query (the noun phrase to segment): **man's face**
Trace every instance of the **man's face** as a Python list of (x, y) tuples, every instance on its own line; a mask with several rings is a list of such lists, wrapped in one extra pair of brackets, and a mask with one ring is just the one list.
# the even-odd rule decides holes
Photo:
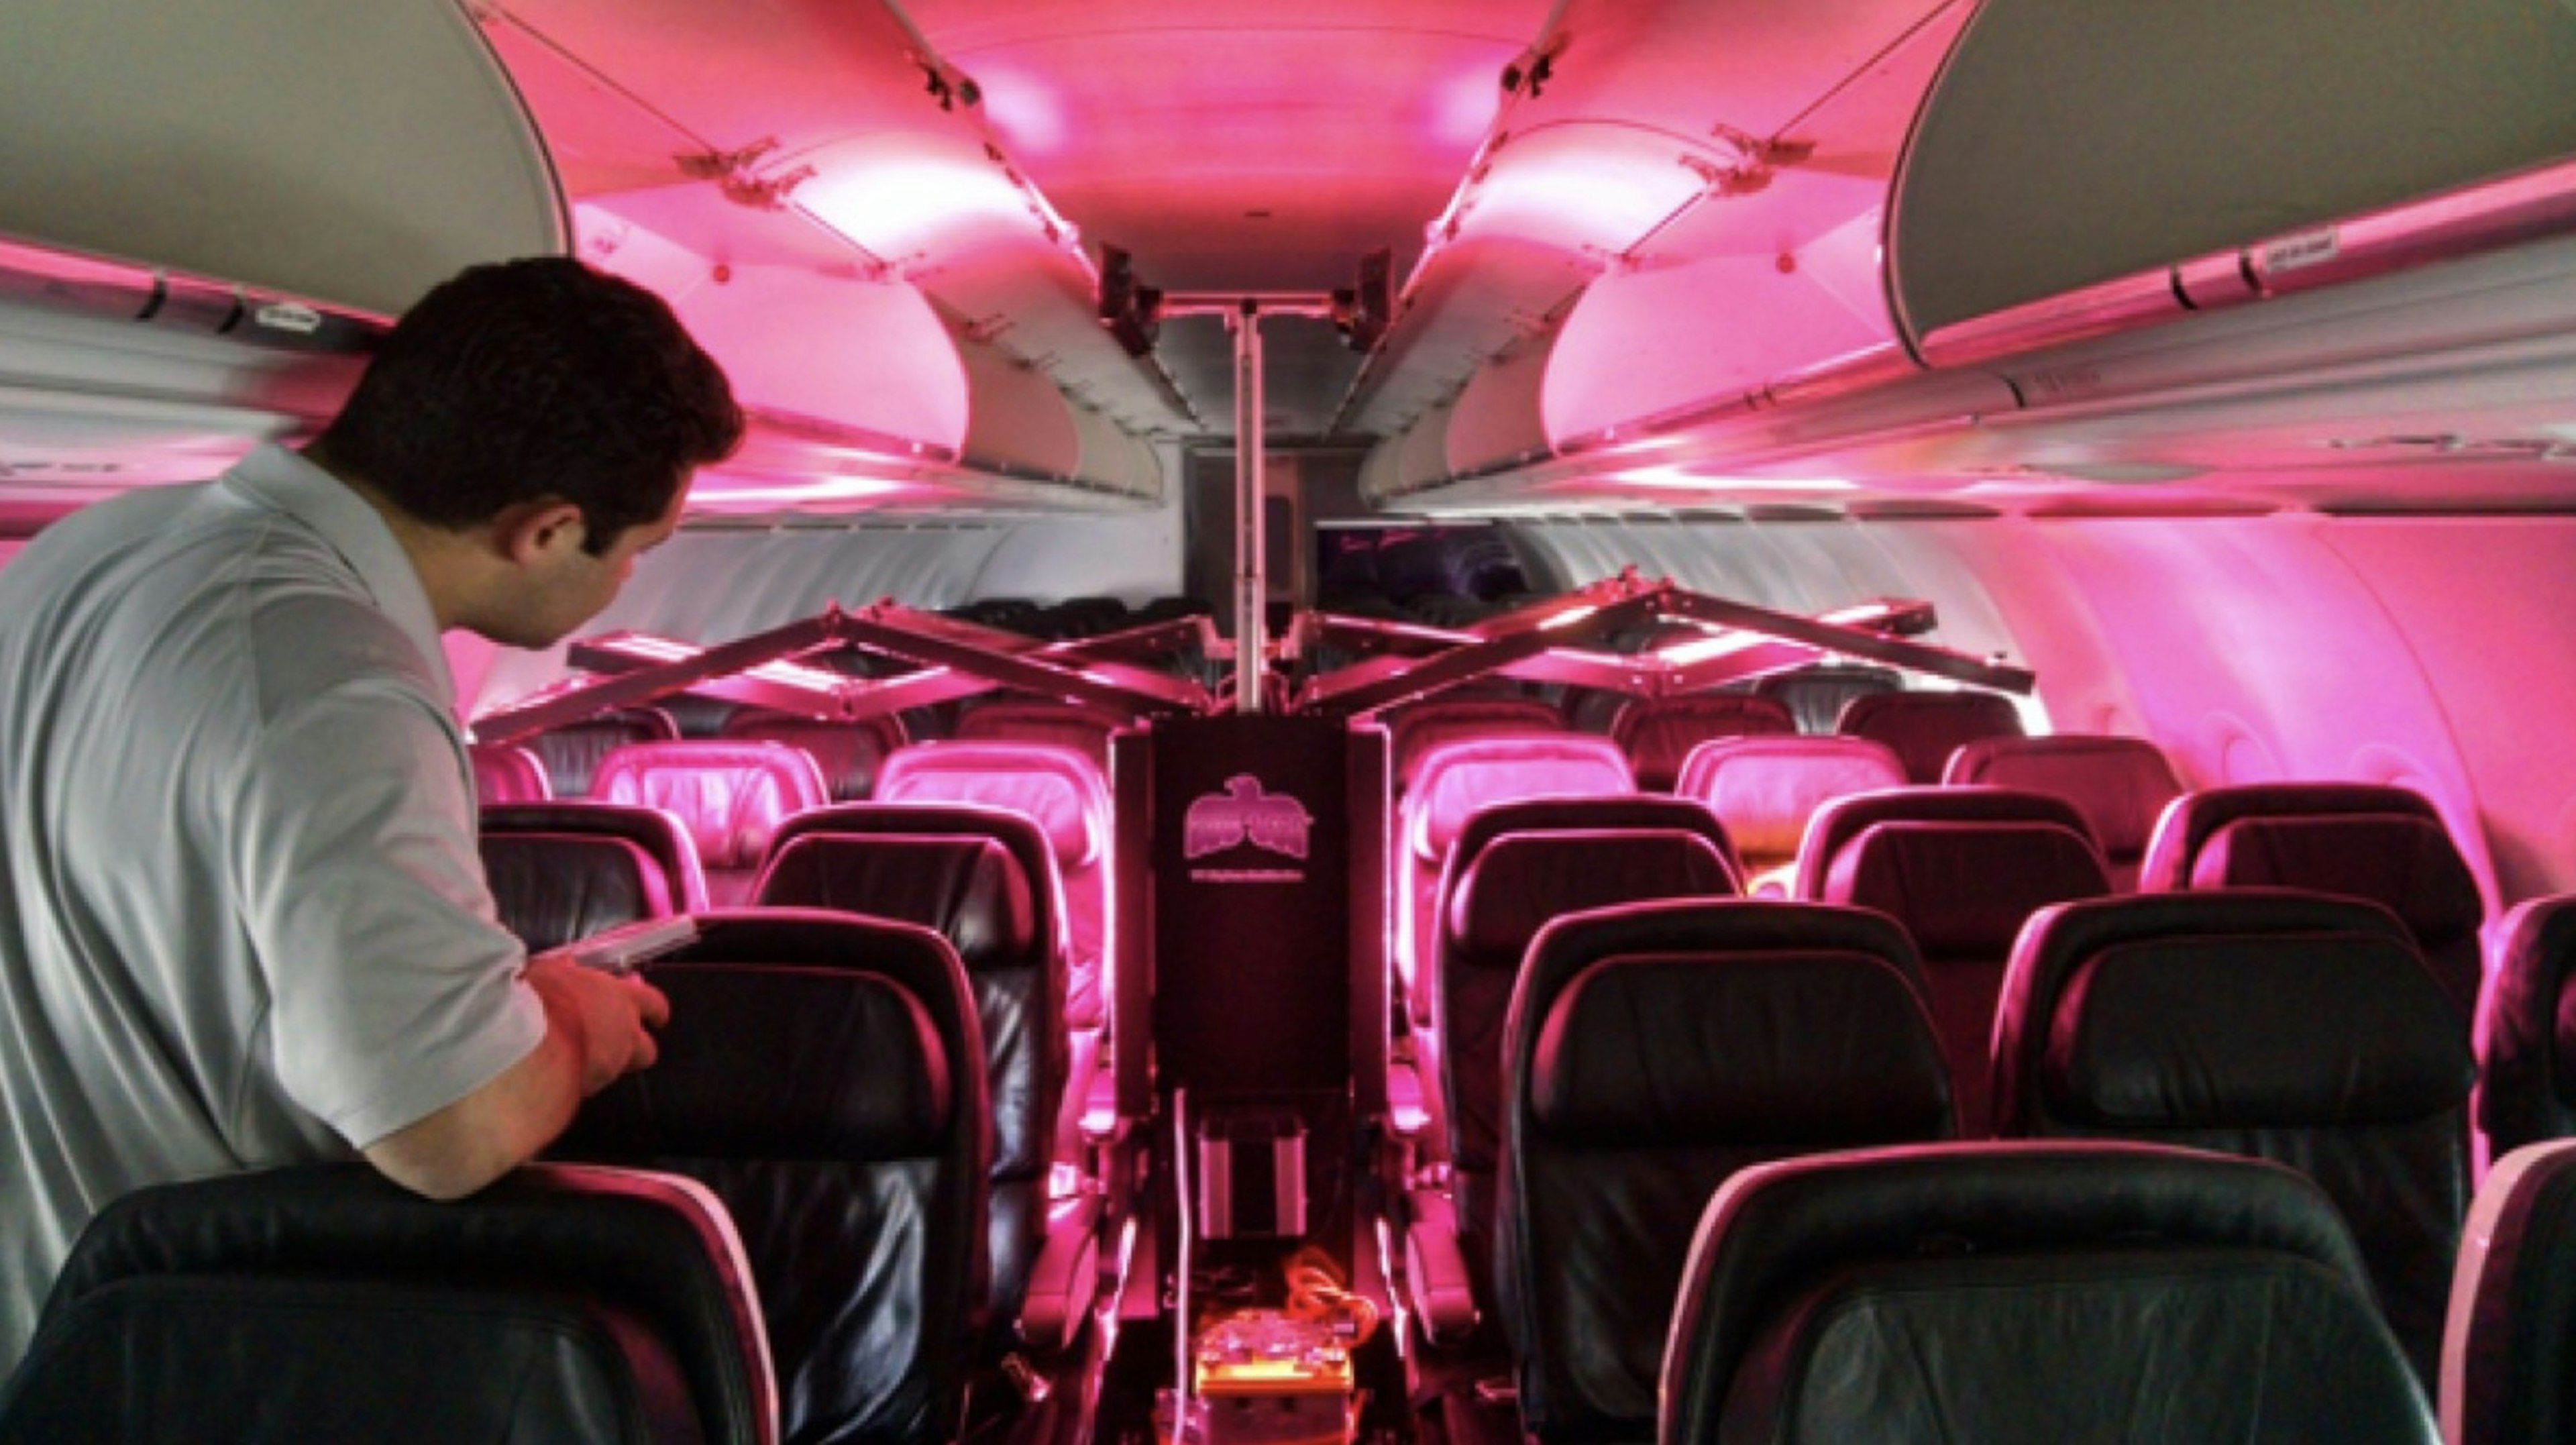
[(581, 545), (582, 529), (575, 523), (526, 564), (510, 615), (498, 620), (489, 635), (496, 641), (525, 648), (550, 648), (593, 619), (617, 597), (640, 556), (669, 538), (679, 523), (686, 497), (686, 486), (676, 490), (668, 508), (660, 518), (623, 529), (603, 552), (595, 556)]

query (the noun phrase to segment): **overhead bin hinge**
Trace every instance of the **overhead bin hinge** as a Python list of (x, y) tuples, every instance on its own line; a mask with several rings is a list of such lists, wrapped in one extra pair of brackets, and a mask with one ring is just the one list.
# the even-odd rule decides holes
[(772, 135), (730, 151), (715, 151), (674, 157), (682, 174), (692, 179), (713, 180), (725, 199), (752, 209), (772, 211), (783, 210), (793, 190), (817, 173), (813, 165), (801, 164), (780, 173), (761, 175), (758, 166), (780, 146), (778, 138)]
[(1727, 197), (1753, 194), (1768, 188), (1780, 167), (1798, 165), (1814, 154), (1814, 141), (1758, 137), (1721, 121), (1712, 127), (1712, 136), (1733, 152), (1732, 156), (1712, 157), (1694, 153), (1681, 156), (1679, 162), (1699, 176), (1710, 196)]

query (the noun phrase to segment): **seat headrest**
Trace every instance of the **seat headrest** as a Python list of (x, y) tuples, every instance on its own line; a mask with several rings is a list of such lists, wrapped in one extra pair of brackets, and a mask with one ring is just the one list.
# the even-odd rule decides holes
[(988, 968), (1027, 966), (1035, 957), (1037, 939), (1031, 885), (1023, 869), (1001, 843), (985, 838), (887, 834), (861, 835), (807, 832), (774, 851), (756, 887), (754, 896), (759, 904), (834, 908), (929, 927), (949, 940), (970, 972)]
[(1414, 704), (1396, 712), (1388, 722), (1390, 754), (1394, 768), (1394, 789), (1400, 794), (1409, 790), (1418, 775), (1421, 763), (1435, 747), (1448, 742), (1505, 735), (1554, 734), (1565, 732), (1564, 721), (1553, 707), (1535, 698), (1440, 698)]
[(1492, 840), (1505, 834), (1573, 829), (1635, 829), (1687, 833), (1707, 839), (1739, 876), (1741, 872), (1732, 842), (1714, 813), (1699, 800), (1655, 794), (1634, 793), (1585, 797), (1542, 797), (1490, 804), (1473, 812), (1450, 846), (1453, 863), (1462, 865), (1472, 860)]
[[(2134, 1144), (2033, 1142), (1896, 1147), (1783, 1160), (1740, 1169), (1718, 1189), (1697, 1228), (1663, 1360), (1664, 1440), (1715, 1440), (1741, 1370), (1752, 1370), (1770, 1326), (1815, 1283), (1884, 1264), (1993, 1262), (2011, 1278), (2034, 1256), (2094, 1257), (2121, 1268), (2151, 1249), (2205, 1262), (2213, 1250), (2283, 1257), (2310, 1265), (2351, 1302), (2350, 1323), (2371, 1323), (2367, 1278), (2357, 1248), (2329, 1196), (2305, 1176), (2266, 1161)], [(2383, 1328), (2368, 1339), (2371, 1395), (2414, 1413), (2402, 1357)], [(2015, 1354), (1999, 1363), (2008, 1371), (2028, 1357)], [(2158, 1333), (2140, 1345), (2170, 1346)]]
[(1577, 1146), (1843, 1145), (1950, 1134), (1953, 1116), (1947, 1075), (1911, 947), (1893, 923), (1875, 915), (1814, 905), (1729, 901), (1634, 904), (1559, 917), (1537, 935), (1513, 1006), (1509, 1060), (1528, 1074), (1513, 1085), (1533, 1128)]
[(504, 926), (519, 936), (531, 952), (540, 952), (624, 923), (669, 916), (676, 911), (661, 864), (633, 841), (611, 835), (510, 832), (481, 835), (479, 847), (487, 878)]
[(1952, 692), (1904, 691), (1856, 696), (1845, 705), (1835, 727), (1839, 734), (1871, 738), (1887, 743), (1901, 759), (1909, 781), (1924, 784), (1938, 783), (1955, 748), (1981, 738), (2020, 735), (2024, 731), (2017, 708), (2001, 694), (1968, 691)]
[(727, 870), (754, 868), (766, 853), (774, 830), (787, 815), (826, 804), (830, 798), (817, 763), (799, 749), (781, 743), (693, 741), (635, 744), (617, 749), (601, 761), (593, 779), (593, 795), (603, 801), (661, 807), (678, 815), (687, 826), (705, 866)]
[(2446, 1441), (2514, 1441), (2562, 1439), (2576, 1420), (2576, 1377), (2566, 1323), (2576, 1294), (2576, 1140), (2561, 1139), (2521, 1147), (2499, 1159), (2479, 1190), (2464, 1229), (2444, 1345), (2440, 1385), (2441, 1437)]
[(828, 796), (835, 801), (865, 800), (871, 793), (884, 757), (907, 741), (901, 722), (891, 716), (843, 722), (769, 713), (737, 713), (726, 720), (721, 731), (727, 739), (776, 742), (798, 747), (814, 759), (824, 777)]
[(2576, 1109), (2576, 1001), (2567, 985), (2576, 968), (2576, 894), (2526, 900), (2507, 913), (2500, 926), (2496, 965), (2481, 1004), (2484, 1075), (2478, 1100), (2479, 1121), (2499, 1150), (2561, 1135), (2571, 1109)]
[(2375, 905), (2309, 894), (2251, 891), (2114, 898), (2043, 909), (2023, 932), (2010, 966), (1996, 1032), (1996, 1099), (2001, 1128), (2023, 1129), (2035, 1104), (2071, 1121), (2126, 1127), (2308, 1127), (2422, 1120), (2464, 1104), (2474, 1073), (2467, 1027), (2400, 923)]
[(1616, 717), (1610, 735), (1627, 752), (1642, 788), (1669, 792), (1689, 751), (1703, 741), (1730, 736), (1796, 734), (1797, 722), (1787, 705), (1774, 699), (1747, 694), (1702, 694), (1640, 700)]
[(2143, 854), (2162, 811), (2183, 789), (2168, 760), (2156, 745), (2140, 738), (2062, 734), (2049, 736), (1984, 738), (1964, 744), (1953, 754), (1942, 781), (1949, 786), (1980, 785), (2048, 794), (2066, 799), (2082, 813), (2094, 838), (2110, 860), (2133, 861)]
[(1648, 899), (1733, 896), (1738, 890), (1734, 872), (1709, 840), (1689, 832), (1615, 829), (1567, 829), (1505, 834), (1480, 849), (1452, 889), (1448, 922), (1451, 956), (1481, 966), (1517, 969), (1530, 939), (1554, 916), (1607, 905)]
[(656, 807), (578, 799), (490, 806), (481, 811), (477, 826), (484, 837), (523, 833), (618, 837), (639, 846), (660, 866), (674, 912), (697, 912), (707, 907), (707, 892), (695, 843), (684, 824), (673, 814)]
[[(435, 1285), (484, 1292), (450, 1308), (489, 1304), (495, 1293), (592, 1301), (667, 1344), (697, 1405), (696, 1431), (706, 1439), (776, 1440), (778, 1406), (765, 1334), (742, 1246), (723, 1204), (692, 1179), (635, 1170), (548, 1164), (524, 1165), (466, 1200), (438, 1203), (405, 1190), (366, 1165), (352, 1163), (270, 1170), (146, 1188), (113, 1200), (87, 1227), (57, 1279), (47, 1306), (48, 1323), (129, 1284), (163, 1281), (202, 1289), (206, 1281), (337, 1283), (337, 1295), (316, 1300), (310, 1328), (332, 1329), (331, 1309), (370, 1307), (373, 1286)], [(190, 1379), (170, 1382), (182, 1401), (225, 1386), (202, 1375), (226, 1369), (242, 1339), (208, 1350)], [(139, 1395), (126, 1400), (122, 1427), (131, 1430), (149, 1407)], [(45, 1371), (32, 1364), (18, 1379), (29, 1386)], [(168, 1423), (197, 1431), (209, 1424), (202, 1418)], [(142, 1391), (151, 1382), (128, 1379), (119, 1385)], [(253, 1383), (294, 1395), (273, 1379)]]
[(2219, 826), (2204, 840), (2190, 873), (2193, 889), (2251, 886), (2295, 888), (2367, 899), (2389, 908), (2427, 945), (2474, 932), (2483, 921), (2483, 905), (2475, 882), (2447, 832), (2437, 821), (2415, 815), (2344, 814), (2306, 817), (2238, 817)]
[(2059, 823), (1901, 822), (1873, 824), (1842, 847), (1819, 887), (1821, 901), (1877, 910), (1898, 918), (1927, 956), (2004, 959), (2027, 918), (2043, 906), (2110, 893), (2102, 862), (2087, 838)]
[(972, 803), (1011, 810), (1032, 818), (1046, 831), (1061, 867), (1073, 872), (1093, 867), (1105, 849), (1109, 807), (1106, 785), (1092, 760), (1074, 749), (1039, 742), (950, 742), (914, 743), (890, 755), (879, 775), (876, 796), (882, 802)]
[(1096, 767), (1107, 768), (1111, 735), (1130, 725), (1127, 718), (1101, 709), (1034, 699), (1002, 699), (974, 705), (961, 716), (953, 735), (957, 740), (1041, 743), (1069, 748), (1089, 758)]
[(1427, 866), (1441, 863), (1474, 811), (1501, 802), (1544, 797), (1625, 795), (1636, 791), (1626, 758), (1610, 739), (1589, 736), (1528, 734), (1458, 740), (1437, 745), (1422, 760), (1402, 807), (1414, 856)]
[(546, 768), (555, 797), (576, 797), (590, 794), (597, 763), (617, 747), (648, 742), (677, 740), (681, 735), (675, 719), (658, 708), (629, 708), (519, 738), (516, 742), (534, 752)]
[(1938, 822), (1984, 824), (2039, 824), (2071, 831), (2092, 844), (2091, 835), (2079, 811), (2069, 801), (2043, 793), (1999, 788), (1911, 785), (1830, 799), (1817, 809), (1796, 852), (1803, 885), (1813, 891), (1833, 867), (1839, 854), (1866, 829), (1888, 822)]
[(474, 744), (468, 749), (478, 804), (541, 802), (552, 797), (551, 785), (542, 761), (529, 749), (513, 745)]
[(2187, 888), (2198, 853), (2210, 835), (2228, 822), (2248, 817), (2307, 817), (2356, 814), (2419, 816), (2440, 824), (2441, 815), (2431, 801), (2415, 791), (2394, 785), (2329, 782), (2288, 782), (2215, 787), (2183, 793), (2173, 800), (2159, 819), (2142, 862), (2139, 881), (2140, 891), (2173, 891)]
[(574, 1156), (883, 1162), (937, 1155), (945, 1148), (955, 1109), (955, 1086), (960, 1071), (919, 997), (891, 979), (871, 971), (754, 963), (656, 963), (645, 965), (650, 981), (672, 1000), (672, 1021), (658, 1034), (660, 1056), (653, 1068), (628, 1075), (587, 1101), (558, 1148)]
[(1685, 760), (1674, 791), (1706, 803), (1723, 823), (1739, 851), (1747, 859), (1784, 860), (1795, 856), (1815, 811), (1834, 798), (1906, 785), (1903, 765), (1886, 745), (1862, 738), (1801, 736), (1722, 739), (1698, 745)]

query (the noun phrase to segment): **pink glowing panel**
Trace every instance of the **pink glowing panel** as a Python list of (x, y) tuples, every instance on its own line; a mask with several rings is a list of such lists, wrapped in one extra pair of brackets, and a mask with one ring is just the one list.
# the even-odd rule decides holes
[(1461, 234), (1516, 237), (1579, 255), (1587, 247), (1622, 253), (1700, 194), (1703, 184), (1696, 173), (1676, 162), (1670, 139), (1632, 128), (1569, 122), (1516, 138), (1494, 155), (1485, 178), (1461, 191), (1455, 213)]
[(1042, 236), (1042, 215), (1030, 189), (1013, 183), (1010, 173), (981, 150), (952, 138), (893, 133), (826, 145), (798, 159), (818, 172), (795, 192), (795, 204), (880, 259), (900, 263), (917, 255), (943, 256)]
[(967, 380), (955, 344), (925, 297), (910, 285), (766, 265), (719, 265), (603, 205), (585, 202), (574, 209), (583, 258), (665, 296), (692, 334), (724, 367), (739, 399), (748, 407), (951, 449), (965, 436), (968, 409)]

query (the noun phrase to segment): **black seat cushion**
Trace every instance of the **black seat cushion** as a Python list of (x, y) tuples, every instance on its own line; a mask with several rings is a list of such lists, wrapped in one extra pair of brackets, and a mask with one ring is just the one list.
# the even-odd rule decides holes
[(2385, 1313), (2426, 1383), (2433, 1378), (2450, 1275), (2470, 1187), (2467, 1103), (2475, 1066), (2455, 1008), (2399, 922), (2378, 906), (2320, 895), (2247, 890), (2155, 895), (2069, 904), (2045, 911), (2025, 932), (2011, 965), (1995, 1037), (1997, 1126), (2004, 1135), (2135, 1138), (2284, 1162), (2315, 1179), (2344, 1212), (2360, 1244)]
[(2193, 1152), (2132, 1146), (1980, 1145), (1876, 1150), (1756, 1166), (1721, 1188), (1700, 1224), (1664, 1367), (1663, 1441), (1786, 1442), (2120, 1441), (2163, 1442), (2322, 1440), (2430, 1445), (2432, 1420), (2393, 1340), (2374, 1312), (2354, 1249), (2329, 1199), (2290, 1170)]
[(854, 1440), (922, 1445), (956, 1436), (972, 1342), (987, 1295), (989, 1122), (980, 1032), (963, 967), (943, 938), (921, 927), (814, 910), (767, 909), (702, 915), (696, 941), (645, 967), (674, 1005), (655, 1067), (620, 1080), (589, 1101), (553, 1153), (688, 1173), (706, 1183), (732, 1211), (758, 1283), (791, 1441)]
[(143, 1439), (254, 1440), (762, 1442), (772, 1439), (777, 1403), (738, 1248), (721, 1209), (686, 1181), (625, 1171), (551, 1166), (524, 1168), (461, 1204), (425, 1201), (361, 1164), (288, 1169), (144, 1189), (111, 1204), (86, 1229), (53, 1289), (36, 1341), (0, 1403), (0, 1438), (11, 1445)]
[(2497, 1156), (2522, 1146), (2576, 1134), (2576, 996), (2568, 988), (2569, 975), (2576, 970), (2576, 894), (2529, 900), (2508, 914), (2502, 926), (2495, 973), (2485, 998), (2479, 1038), (2484, 1051), (2478, 1097), (2478, 1118)]
[(1497, 1296), (1516, 1360), (1523, 1423), (1543, 1440), (1637, 1439), (1652, 1432), (1659, 1361), (1692, 1230), (1711, 1191), (1744, 1165), (1816, 1150), (1950, 1137), (1953, 1125), (1946, 1070), (1924, 1005), (1919, 969), (1901, 930), (1880, 915), (1816, 905), (1727, 901), (1634, 904), (1558, 918), (1533, 943), (1510, 1014), (1506, 1046), (1506, 1108), (1498, 1184)]
[(661, 865), (639, 845), (619, 836), (509, 832), (481, 834), (478, 847), (501, 923), (536, 953), (624, 924), (669, 915), (675, 911)]

